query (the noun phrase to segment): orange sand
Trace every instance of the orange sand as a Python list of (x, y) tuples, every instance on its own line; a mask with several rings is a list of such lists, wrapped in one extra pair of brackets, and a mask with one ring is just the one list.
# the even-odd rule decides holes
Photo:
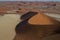
[(49, 17), (41, 13), (37, 13), (37, 15), (36, 15), (31, 18), (30, 18), (28, 22), (31, 24), (40, 25), (47, 25), (54, 24), (52, 19)]

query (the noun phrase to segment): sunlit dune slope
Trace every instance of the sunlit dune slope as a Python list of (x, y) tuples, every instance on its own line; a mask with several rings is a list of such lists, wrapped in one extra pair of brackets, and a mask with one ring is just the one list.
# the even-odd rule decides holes
[(48, 16), (43, 14), (44, 13), (37, 13), (36, 15), (30, 18), (28, 22), (31, 24), (40, 25), (50, 25), (58, 22), (54, 19)]

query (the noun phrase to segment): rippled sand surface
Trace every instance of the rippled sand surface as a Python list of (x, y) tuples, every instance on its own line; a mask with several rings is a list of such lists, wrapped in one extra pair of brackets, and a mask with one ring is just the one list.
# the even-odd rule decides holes
[(16, 14), (5, 14), (4, 16), (0, 16), (0, 40), (13, 40), (13, 39), (15, 35), (15, 30), (14, 30), (16, 25), (17, 25), (18, 22), (19, 24), (20, 18), (19, 20), (20, 15)]

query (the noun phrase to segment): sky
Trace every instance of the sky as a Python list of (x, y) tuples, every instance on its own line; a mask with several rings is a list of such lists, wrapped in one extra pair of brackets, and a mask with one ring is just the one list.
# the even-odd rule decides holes
[(1, 1), (58, 1), (59, 3), (60, 0), (0, 0)]

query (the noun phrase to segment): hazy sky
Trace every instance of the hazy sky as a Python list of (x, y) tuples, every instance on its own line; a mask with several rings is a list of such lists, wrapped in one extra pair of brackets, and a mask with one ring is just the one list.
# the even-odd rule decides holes
[(1, 1), (60, 1), (60, 0), (0, 0)]

